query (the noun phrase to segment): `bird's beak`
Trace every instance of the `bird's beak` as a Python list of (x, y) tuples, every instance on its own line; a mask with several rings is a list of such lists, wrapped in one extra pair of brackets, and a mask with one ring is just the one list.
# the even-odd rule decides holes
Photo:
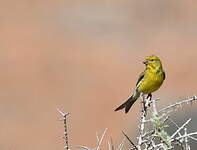
[(148, 60), (144, 60), (143, 63), (143, 64), (147, 65), (148, 64)]

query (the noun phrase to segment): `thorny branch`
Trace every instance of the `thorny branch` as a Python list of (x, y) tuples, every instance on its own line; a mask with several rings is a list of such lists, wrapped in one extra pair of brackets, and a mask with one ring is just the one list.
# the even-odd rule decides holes
[(58, 109), (57, 110), (61, 116), (60, 121), (61, 119), (64, 123), (64, 138), (63, 136), (65, 143), (64, 149), (67, 150), (69, 150), (68, 139), (67, 127), (67, 123), (66, 120), (67, 122), (67, 117), (69, 114), (70, 113), (65, 113), (61, 111)]
[[(182, 104), (187, 104), (192, 103), (192, 102), (197, 100), (197, 96), (193, 96), (193, 97), (167, 106), (159, 110), (158, 111), (156, 103), (159, 99), (146, 99), (142, 96), (142, 102), (140, 119), (139, 126), (139, 134), (137, 137), (137, 144), (131, 141), (131, 139), (123, 132), (122, 132), (126, 138), (131, 144), (134, 147), (129, 149), (132, 150), (161, 150), (159, 149), (166, 150), (172, 150), (176, 144), (181, 146), (183, 150), (191, 150), (191, 147), (189, 141), (192, 140), (197, 141), (197, 138), (196, 138), (192, 136), (197, 135), (197, 132), (194, 132), (188, 133), (187, 126), (191, 120), (191, 118), (186, 121), (181, 125), (179, 125), (173, 121), (169, 115), (168, 111), (173, 109), (179, 106), (182, 106)], [(69, 150), (68, 143), (68, 138), (66, 122), (66, 118), (69, 113), (65, 113), (59, 110), (58, 111), (62, 118), (60, 119), (64, 121), (64, 128), (65, 150)], [(97, 135), (97, 145), (94, 149), (84, 146), (79, 146), (77, 147), (86, 150), (101, 150), (100, 146), (103, 140), (107, 130), (107, 127), (100, 138)], [(125, 150), (124, 145), (125, 137), (116, 149), (112, 142), (108, 142), (109, 150)], [(176, 130), (170, 135), (166, 130), (167, 127), (168, 129), (167, 119), (171, 122), (176, 126)]]
[(147, 102), (144, 96), (142, 94), (141, 96), (142, 100), (141, 104), (142, 102), (141, 109), (142, 107), (141, 111), (140, 122), (139, 130), (138, 145), (136, 146), (138, 150), (141, 150), (141, 146), (143, 142), (143, 137), (144, 133), (145, 121), (146, 123), (145, 119), (147, 114), (147, 107), (146, 103), (147, 105), (146, 101)]
[[(161, 148), (165, 150), (169, 149), (173, 149), (173, 145), (176, 145), (175, 141), (182, 145), (184, 145), (184, 150), (190, 150), (191, 148), (189, 144), (189, 139), (191, 139), (197, 141), (197, 138), (196, 138), (191, 135), (196, 135), (197, 133), (197, 132), (189, 133), (188, 134), (187, 129), (186, 127), (191, 120), (191, 118), (184, 123), (180, 127), (174, 122), (172, 123), (176, 125), (177, 129), (171, 136), (164, 130), (169, 126), (165, 125), (165, 124), (169, 117), (166, 112), (166, 110), (169, 110), (178, 106), (182, 106), (182, 104), (186, 104), (191, 103), (196, 100), (197, 100), (197, 96), (193, 96), (193, 97), (176, 103), (168, 106), (160, 110), (157, 110), (156, 105), (156, 100), (142, 100), (149, 104), (145, 105), (148, 106), (152, 105), (152, 108), (151, 115), (150, 119), (147, 119), (147, 115), (145, 115), (142, 113), (140, 117), (141, 119), (140, 133), (138, 137), (138, 145), (135, 146), (140, 150), (144, 149), (149, 150), (153, 150), (151, 149), (157, 150), (161, 149)], [(150, 125), (149, 127), (145, 126), (144, 122), (145, 123), (149, 123), (151, 122), (153, 126), (153, 129), (150, 129)], [(184, 134), (182, 135), (180, 131), (184, 129)], [(149, 109), (143, 107), (142, 106), (142, 110), (144, 108), (144, 111)], [(152, 134), (147, 135), (147, 133), (151, 133), (152, 131)], [(146, 129), (145, 134), (144, 132)], [(159, 143), (157, 142), (160, 141)]]
[[(77, 146), (77, 148), (80, 148), (86, 150), (101, 150), (101, 148), (100, 147), (106, 133), (107, 129), (107, 127), (102, 134), (100, 139), (96, 134), (97, 142), (97, 147), (92, 149), (88, 147), (84, 146)], [(113, 147), (113, 145), (111, 146), (108, 142), (109, 146), (109, 147)]]
[(197, 96), (193, 96), (192, 98), (186, 99), (182, 101), (178, 102), (175, 103), (167, 106), (161, 109), (159, 112), (160, 113), (170, 109), (173, 109), (178, 106), (183, 106), (181, 105), (186, 103), (187, 104), (191, 103), (192, 105), (192, 102), (197, 100)]
[[(197, 133), (195, 132), (191, 133), (187, 133), (187, 129), (186, 127), (191, 120), (191, 119), (187, 120), (183, 125), (179, 127), (175, 122), (172, 123), (176, 125), (177, 129), (172, 135), (170, 135), (165, 131), (168, 126), (167, 124), (166, 126), (166, 122), (169, 118), (168, 114), (167, 116), (166, 110), (169, 110), (178, 106), (182, 106), (182, 104), (186, 104), (191, 103), (195, 100), (197, 100), (197, 96), (193, 96), (193, 97), (176, 103), (168, 106), (160, 110), (157, 110), (156, 105), (156, 101), (158, 101), (158, 99), (152, 99), (152, 100), (141, 97), (142, 99), (143, 105), (141, 106), (142, 110), (141, 112), (139, 130), (139, 134), (137, 138), (138, 140), (138, 144), (136, 145), (132, 142), (128, 136), (127, 137), (127, 138), (132, 144), (134, 148), (132, 149), (143, 150), (153, 150), (151, 149), (157, 150), (161, 149), (161, 148), (165, 150), (169, 149), (173, 149), (173, 145), (177, 145), (175, 144), (178, 143), (182, 145), (185, 145), (183, 150), (190, 150), (189, 139), (191, 139), (197, 141), (197, 138), (196, 138), (191, 135), (196, 135)], [(147, 114), (149, 108), (148, 107), (152, 108), (150, 119), (148, 119)], [(148, 127), (146, 123), (152, 124), (153, 128), (150, 128), (150, 124)], [(185, 130), (184, 135), (181, 134), (180, 130)]]

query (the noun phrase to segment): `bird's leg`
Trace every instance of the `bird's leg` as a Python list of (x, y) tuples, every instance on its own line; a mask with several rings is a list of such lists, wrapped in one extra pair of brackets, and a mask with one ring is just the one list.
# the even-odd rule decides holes
[(152, 98), (152, 94), (150, 92), (147, 97), (147, 100), (149, 97), (151, 101)]
[[(150, 92), (147, 97), (147, 99), (152, 100), (152, 94)], [(150, 106), (150, 101), (148, 104), (149, 108)]]

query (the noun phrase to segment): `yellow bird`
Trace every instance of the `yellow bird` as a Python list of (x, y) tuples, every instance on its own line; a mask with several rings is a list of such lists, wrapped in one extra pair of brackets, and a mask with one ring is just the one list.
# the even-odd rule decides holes
[(161, 60), (157, 56), (153, 55), (149, 56), (147, 56), (143, 62), (144, 63), (146, 67), (145, 69), (140, 75), (136, 84), (136, 87), (134, 91), (127, 101), (125, 102), (117, 108), (114, 110), (116, 111), (120, 110), (124, 108), (125, 108), (125, 113), (127, 113), (136, 100), (140, 97), (140, 95), (148, 94), (148, 97), (152, 98), (152, 94), (151, 93), (159, 89), (165, 79), (165, 73), (162, 66)]

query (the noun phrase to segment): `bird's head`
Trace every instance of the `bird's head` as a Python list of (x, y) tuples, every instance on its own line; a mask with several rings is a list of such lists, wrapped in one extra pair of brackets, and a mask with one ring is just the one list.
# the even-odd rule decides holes
[(150, 55), (152, 56), (147, 56), (143, 62), (146, 66), (147, 68), (158, 69), (162, 68), (161, 60), (159, 59), (160, 58), (154, 55)]

